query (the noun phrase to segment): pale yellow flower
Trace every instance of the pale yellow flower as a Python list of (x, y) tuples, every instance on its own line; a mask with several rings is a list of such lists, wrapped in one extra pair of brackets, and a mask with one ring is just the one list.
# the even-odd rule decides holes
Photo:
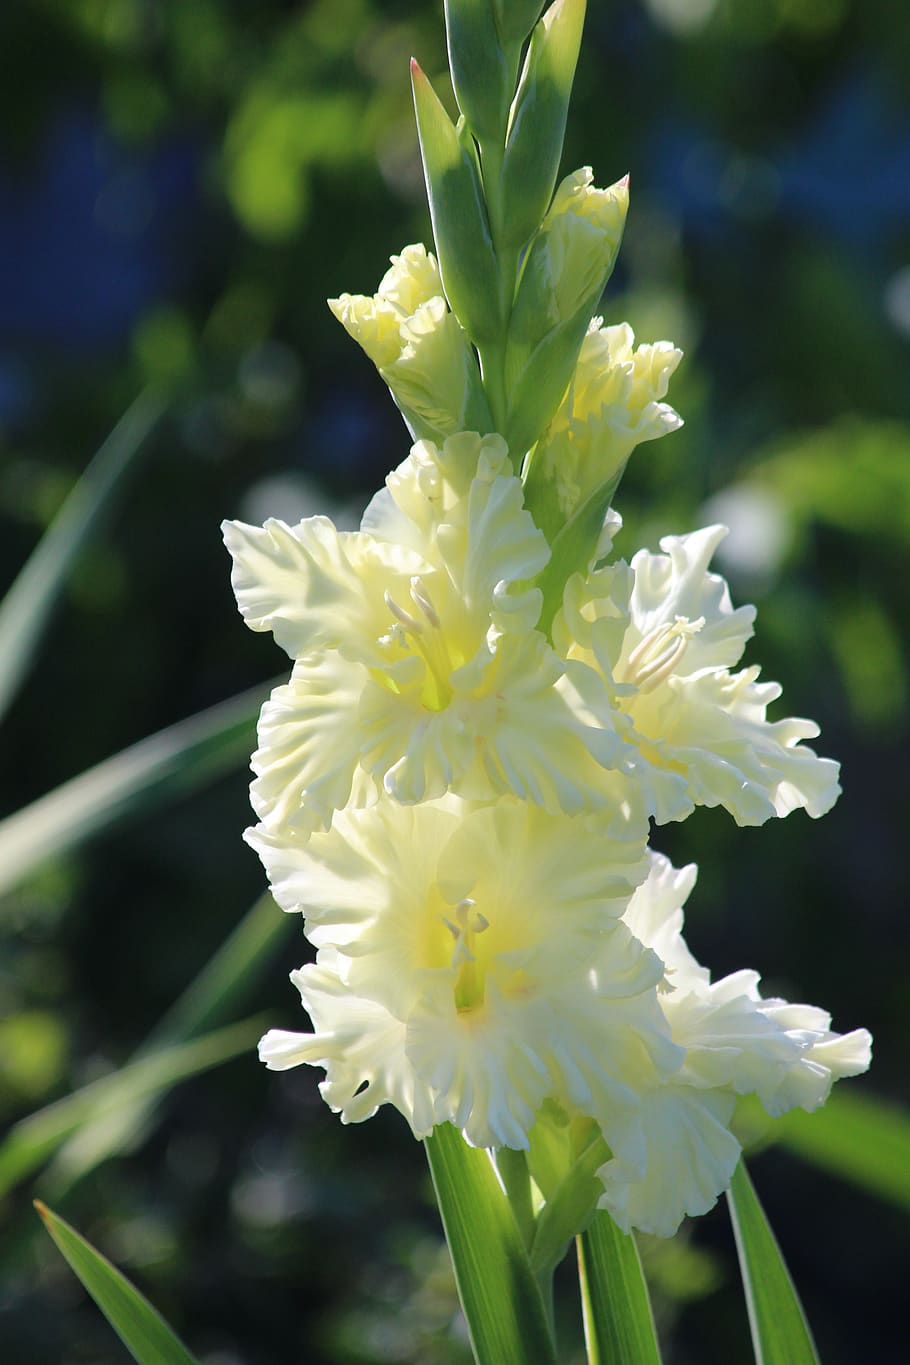
[(667, 859), (652, 853), (650, 875), (633, 895), (623, 920), (641, 942), (658, 954), (666, 968), (659, 1000), (674, 1042), (686, 1051), (682, 1067), (643, 1092), (638, 1110), (597, 1116), (614, 1156), (599, 1172), (605, 1191), (601, 1201), (624, 1231), (633, 1227), (662, 1236), (673, 1235), (683, 1216), (703, 1214), (729, 1185), (741, 1151), (729, 1127), (737, 1095), (754, 1094), (773, 1116), (799, 1105), (809, 1111), (823, 1103), (835, 1079), (858, 1074), (869, 1066), (871, 1038), (865, 1029), (842, 1036), (831, 1031), (828, 1013), (813, 1007), (761, 998), (755, 971), (739, 971), (713, 984), (708, 971), (697, 963), (682, 938), (683, 904), (696, 880), (694, 865), (677, 871)]
[(234, 559), (232, 580), (241, 612), (252, 630), (269, 630), (296, 662), (289, 684), (277, 689), (262, 711), (252, 797), (259, 818), (293, 826), (301, 834), (327, 824), (336, 808), (374, 799), (379, 785), (403, 803), (433, 799), (452, 789), (475, 800), (509, 791), (551, 809), (578, 810), (602, 800), (596, 759), (608, 764), (615, 744), (607, 695), (594, 672), (583, 663), (561, 661), (535, 626), (541, 605), (540, 592), (522, 587), (545, 565), (550, 551), (526, 510), (501, 437), (467, 433), (451, 438), (441, 447), (419, 442), (367, 510), (360, 533), (339, 533), (327, 518), (314, 517), (292, 528), (274, 520), (259, 528), (225, 522), (225, 540)]
[(623, 739), (623, 759), (658, 822), (682, 819), (698, 804), (724, 806), (740, 825), (753, 825), (802, 807), (814, 818), (829, 810), (839, 794), (837, 763), (818, 756), (801, 742), (818, 734), (818, 726), (805, 719), (767, 720), (766, 708), (782, 691), (776, 683), (759, 683), (756, 665), (731, 673), (752, 633), (755, 610), (750, 606), (733, 609), (725, 580), (707, 570), (712, 553), (727, 530), (715, 526), (688, 535), (661, 539), (662, 555), (640, 550), (628, 566), (622, 562), (570, 580), (553, 631), (557, 647), (567, 658), (596, 666), (613, 698)]
[(619, 919), (645, 869), (645, 826), (618, 810), (582, 817), (552, 815), (510, 797), (472, 810), (455, 797), (406, 808), (384, 797), (368, 810), (339, 812), (331, 831), (301, 843), (263, 826), (247, 835), (266, 865), (274, 895), (283, 909), (304, 912), (306, 933), (318, 950), (316, 963), (292, 974), (316, 1030), (311, 1035), (272, 1030), (261, 1043), (262, 1058), (274, 1070), (305, 1063), (326, 1067), (323, 1097), (347, 1122), (367, 1118), (384, 1102), (398, 1107), (419, 1137), (444, 1120), (453, 1122), (473, 1145), (528, 1147), (527, 1134), (543, 1101), (552, 1096), (587, 1111), (634, 1109), (640, 1095), (678, 1065), (683, 1053), (670, 1040), (655, 990), (664, 966)]

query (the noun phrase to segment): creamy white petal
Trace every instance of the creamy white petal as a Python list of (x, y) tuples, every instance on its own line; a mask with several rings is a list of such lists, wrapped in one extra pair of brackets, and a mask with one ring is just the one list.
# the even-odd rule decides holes
[(370, 677), (365, 667), (333, 651), (305, 657), (296, 663), (289, 684), (276, 688), (263, 706), (258, 725), (259, 746), (251, 759), (256, 778), (251, 787), (251, 803), (260, 821), (304, 835), (330, 824), (333, 811), (348, 804), (360, 755), (360, 737), (350, 718)]
[(410, 550), (357, 533), (338, 532), (327, 517), (311, 517), (292, 528), (273, 518), (259, 528), (236, 522), (223, 522), (224, 539), (233, 559), (232, 583), (241, 613), (249, 626), (256, 631), (271, 630), (277, 642), (293, 659), (321, 648), (347, 648), (355, 658), (375, 655), (375, 641), (390, 620), (383, 594), (406, 596), (411, 577), (426, 570), (426, 562)]
[(668, 1085), (645, 1096), (638, 1112), (602, 1122), (603, 1134), (615, 1155), (598, 1173), (605, 1187), (600, 1203), (624, 1232), (636, 1229), (661, 1237), (673, 1236), (685, 1215), (696, 1216), (707, 1212), (730, 1183), (740, 1156), (740, 1146), (728, 1128), (735, 1102), (732, 1092), (695, 1090), (684, 1086)]

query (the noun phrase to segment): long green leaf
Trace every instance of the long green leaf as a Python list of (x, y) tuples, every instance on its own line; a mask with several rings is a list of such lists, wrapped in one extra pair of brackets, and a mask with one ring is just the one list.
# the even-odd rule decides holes
[[(299, 924), (294, 917), (282, 913), (268, 894), (260, 898), (131, 1059), (132, 1064), (192, 1037), (220, 1022), (255, 985), (279, 943)], [(167, 1092), (162, 1088), (151, 1092), (122, 1095), (117, 1109), (87, 1120), (64, 1143), (46, 1174), (47, 1189), (58, 1199), (98, 1164), (135, 1144), (148, 1127), (155, 1110)]]
[(660, 1357), (649, 1296), (636, 1244), (632, 1236), (622, 1233), (607, 1213), (600, 1210), (578, 1240), (578, 1253), (585, 1332), (589, 1365), (659, 1365)]
[(542, 1302), (514, 1216), (485, 1151), (469, 1147), (453, 1124), (438, 1125), (424, 1142), (454, 1269), (459, 1293), (478, 1365), (556, 1365), (555, 1349)]
[(811, 1114), (795, 1109), (774, 1124), (771, 1135), (805, 1159), (895, 1204), (910, 1208), (910, 1112), (873, 1096), (856, 1094), (845, 1089), (835, 1093), (823, 1108)]
[(797, 1294), (782, 1255), (747, 1172), (741, 1159), (727, 1196), (730, 1209), (757, 1365), (819, 1365), (814, 1343)]
[(48, 1232), (75, 1274), (111, 1324), (139, 1365), (196, 1365), (195, 1361), (159, 1313), (137, 1289), (103, 1256), (71, 1226), (37, 1200), (35, 1206)]
[(201, 787), (246, 762), (253, 746), (256, 717), (268, 687), (261, 685), (154, 734), (93, 767), (0, 822), (0, 896), (17, 884), (49, 858), (68, 851), (101, 830)]
[(58, 599), (79, 554), (111, 510), (140, 452), (166, 410), (165, 398), (147, 390), (134, 401), (97, 452), (0, 604), (0, 716), (5, 712), (29, 666)]
[(123, 1107), (160, 1096), (179, 1082), (250, 1050), (262, 1029), (263, 1020), (256, 1018), (243, 1021), (189, 1042), (176, 1044), (135, 1062), (78, 1090), (18, 1122), (8, 1132), (0, 1145), (0, 1197), (10, 1188), (42, 1165), (64, 1141), (89, 1122), (97, 1127), (116, 1120)]

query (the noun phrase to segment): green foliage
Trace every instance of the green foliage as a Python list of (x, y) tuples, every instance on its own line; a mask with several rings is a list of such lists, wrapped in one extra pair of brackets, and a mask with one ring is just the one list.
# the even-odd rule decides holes
[(599, 1212), (579, 1239), (579, 1261), (589, 1365), (659, 1365), (660, 1356), (648, 1292), (634, 1238), (620, 1231), (606, 1212)]
[(556, 1357), (543, 1303), (511, 1207), (499, 1185), (487, 1152), (467, 1146), (461, 1134), (451, 1124), (442, 1124), (424, 1141), (477, 1365), (555, 1365)]
[(194, 1365), (194, 1360), (155, 1309), (117, 1269), (66, 1222), (40, 1202), (36, 1202), (36, 1209), (59, 1250), (127, 1347), (139, 1365)]
[(818, 1360), (813, 1341), (795, 1289), (775, 1238), (756, 1195), (742, 1159), (733, 1178), (728, 1196), (747, 1305), (756, 1365), (817, 1365)]

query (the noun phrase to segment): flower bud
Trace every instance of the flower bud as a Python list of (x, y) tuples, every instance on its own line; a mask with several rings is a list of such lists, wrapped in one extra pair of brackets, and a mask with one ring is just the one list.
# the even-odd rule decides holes
[(460, 109), (472, 133), (478, 138), (503, 140), (514, 83), (514, 73), (498, 36), (491, 0), (445, 0), (445, 15), (452, 83)]
[(476, 357), (457, 319), (446, 306), (436, 260), (420, 243), (406, 247), (400, 256), (392, 256), (392, 264), (373, 298), (346, 294), (329, 301), (329, 307), (351, 336), (362, 346), (385, 380), (415, 439), (439, 439), (462, 430), (491, 431), (492, 422), (483, 392)]
[(614, 266), (623, 231), (628, 204), (628, 176), (604, 191), (592, 186), (592, 169), (585, 167), (566, 178), (558, 188), (552, 204), (530, 248), (510, 323), (506, 367), (513, 384), (508, 436), (512, 451), (527, 450), (545, 429), (566, 392), (589, 323)]
[(568, 106), (577, 62), (585, 12), (585, 0), (555, 0), (534, 29), (509, 121), (509, 133), (502, 169), (502, 188), (505, 214), (503, 241), (519, 249), (537, 229), (551, 199), (561, 156)]
[(476, 345), (499, 337), (501, 326), (498, 269), (488, 222), (480, 175), (472, 140), (465, 135), (463, 119), (453, 125), (422, 69), (412, 60), (412, 83), (421, 152), (435, 241), (446, 298), (456, 316)]
[(607, 483), (614, 487), (634, 447), (676, 429), (683, 424), (675, 410), (662, 400), (683, 353), (666, 341), (634, 347), (634, 334), (627, 323), (604, 328), (596, 318), (583, 342), (575, 372), (564, 399), (536, 447), (526, 481), (526, 503), (550, 542), (583, 502)]

